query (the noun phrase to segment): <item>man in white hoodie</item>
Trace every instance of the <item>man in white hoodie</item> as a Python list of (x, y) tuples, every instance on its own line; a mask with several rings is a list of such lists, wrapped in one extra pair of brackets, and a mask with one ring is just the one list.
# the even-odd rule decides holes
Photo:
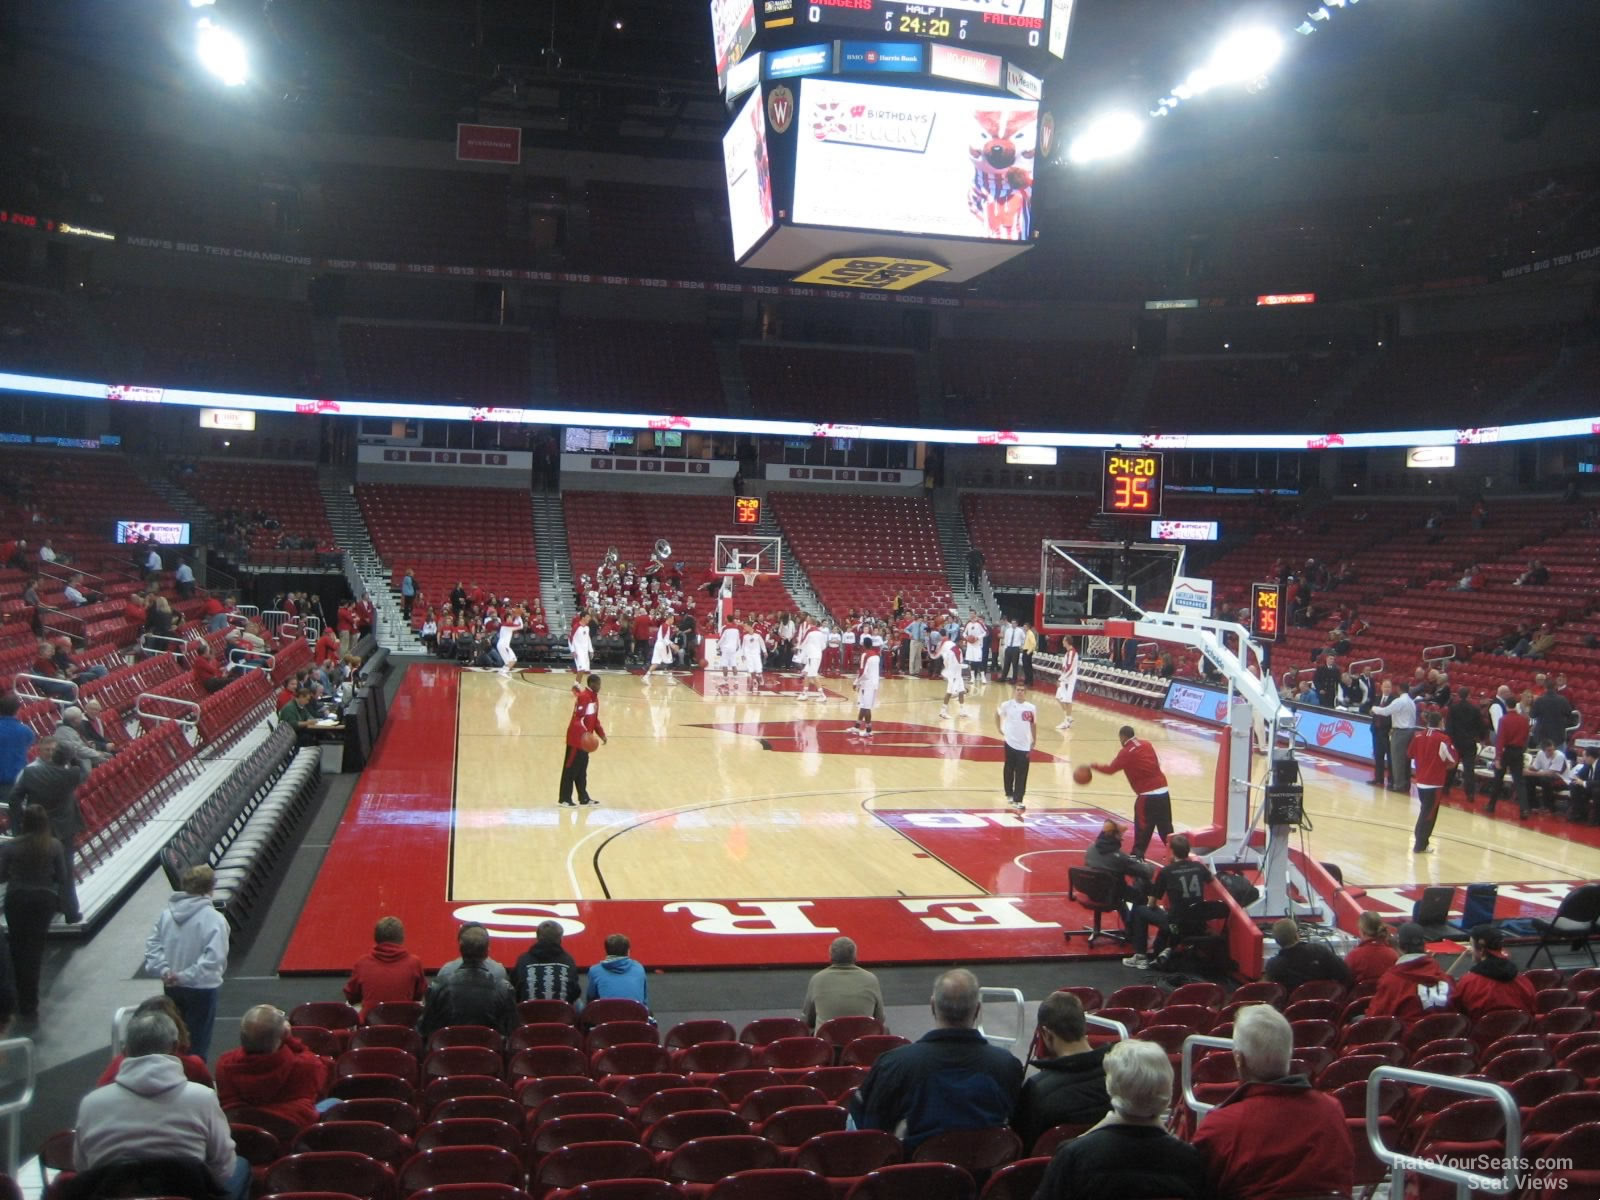
[(214, 1090), (187, 1080), (177, 1054), (178, 1032), (173, 1020), (162, 1012), (137, 1014), (129, 1023), (125, 1039), (125, 1054), (114, 1081), (89, 1093), (80, 1103), (76, 1124), (73, 1167), (80, 1173), (115, 1164), (159, 1160), (202, 1164), (220, 1191), (233, 1200), (246, 1200), (251, 1178), (248, 1162), (236, 1155), (230, 1129)]
[(216, 874), (208, 865), (190, 866), (181, 877), (182, 891), (172, 894), (167, 907), (160, 915), (146, 943), (145, 970), (162, 978), (166, 994), (173, 1000), (190, 1032), (191, 1053), (203, 1059), (209, 1059), (209, 1045), (217, 1008), (217, 1001), (229, 955), (229, 928), (223, 915), (214, 908), (211, 896)]

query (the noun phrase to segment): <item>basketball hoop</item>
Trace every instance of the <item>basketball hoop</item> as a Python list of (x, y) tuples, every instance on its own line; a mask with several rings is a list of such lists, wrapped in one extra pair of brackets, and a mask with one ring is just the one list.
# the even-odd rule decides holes
[(752, 566), (741, 567), (740, 571), (746, 587), (752, 587), (759, 575), (759, 571)]

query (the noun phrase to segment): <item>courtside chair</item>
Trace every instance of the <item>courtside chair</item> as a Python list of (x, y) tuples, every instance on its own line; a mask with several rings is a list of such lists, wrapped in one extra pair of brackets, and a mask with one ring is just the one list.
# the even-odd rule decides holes
[(1122, 880), (1111, 872), (1083, 867), (1068, 867), (1069, 899), (1087, 909), (1091, 915), (1091, 926), (1063, 932), (1064, 939), (1070, 941), (1074, 936), (1087, 935), (1087, 945), (1091, 947), (1099, 940), (1105, 939), (1126, 944), (1127, 936), (1123, 931), (1103, 929), (1103, 919), (1106, 913), (1120, 913), (1122, 908)]

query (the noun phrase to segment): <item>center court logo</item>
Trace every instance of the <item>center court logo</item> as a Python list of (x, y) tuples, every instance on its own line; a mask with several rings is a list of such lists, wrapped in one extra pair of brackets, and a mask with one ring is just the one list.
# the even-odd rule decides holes
[(1347, 719), (1320, 722), (1317, 728), (1315, 738), (1317, 744), (1324, 747), (1341, 737), (1353, 737), (1356, 731), (1353, 723)]

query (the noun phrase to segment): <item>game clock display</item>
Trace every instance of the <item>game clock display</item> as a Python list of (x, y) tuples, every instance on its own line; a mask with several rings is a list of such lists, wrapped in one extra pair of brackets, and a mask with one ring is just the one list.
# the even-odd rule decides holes
[(1108, 450), (1103, 452), (1101, 513), (1106, 515), (1156, 517), (1162, 514), (1163, 456), (1160, 452)]
[(1252, 587), (1252, 597), (1250, 611), (1250, 632), (1252, 637), (1261, 641), (1275, 642), (1279, 639), (1281, 628), (1281, 609), (1282, 589), (1277, 583), (1254, 583)]
[(735, 506), (734, 523), (741, 526), (755, 526), (760, 523), (761, 511), (761, 498), (752, 496), (740, 496), (735, 498)]
[(1012, 49), (1037, 49), (1045, 46), (1046, 0), (952, 0), (943, 4), (904, 3), (899, 0), (809, 0), (804, 6), (805, 21), (815, 26), (834, 26), (933, 41), (959, 43), (968, 42)]

